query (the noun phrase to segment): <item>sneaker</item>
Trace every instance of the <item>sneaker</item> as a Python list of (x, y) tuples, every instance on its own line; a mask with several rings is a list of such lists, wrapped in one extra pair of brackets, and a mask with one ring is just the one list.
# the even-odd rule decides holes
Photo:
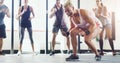
[(95, 57), (96, 61), (101, 61), (101, 56), (100, 55), (96, 55)]
[(33, 54), (33, 56), (38, 54), (35, 52), (31, 53)]
[(23, 53), (21, 51), (18, 51), (17, 55), (19, 56)]
[(51, 51), (50, 56), (54, 55), (55, 53), (55, 51)]
[(67, 59), (66, 57), (66, 61), (76, 60), (80, 58), (78, 57), (80, 56), (76, 55), (71, 54)]
[(70, 50), (66, 53), (70, 54), (72, 52)]
[(105, 56), (103, 55), (107, 53), (101, 52), (100, 52), (100, 55)]
[(1, 51), (0, 51), (0, 55), (6, 55)]
[(116, 52), (113, 52), (113, 56), (116, 56)]

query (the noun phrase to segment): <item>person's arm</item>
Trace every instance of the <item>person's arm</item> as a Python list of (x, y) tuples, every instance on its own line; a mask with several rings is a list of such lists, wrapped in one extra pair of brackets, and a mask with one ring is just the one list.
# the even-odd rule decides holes
[(34, 11), (32, 7), (30, 7), (32, 13), (32, 17), (29, 18), (29, 20), (33, 19), (35, 16)]
[(70, 16), (70, 26), (69, 33), (75, 26), (72, 21), (73, 20)]
[(6, 10), (6, 15), (9, 19), (10, 17), (10, 13), (8, 7)]
[(91, 18), (91, 17), (88, 12), (89, 11), (83, 10), (81, 10), (81, 14), (84, 20), (88, 22), (90, 25), (87, 31), (84, 32), (89, 33), (93, 33), (94, 30), (96, 26), (96, 24), (93, 18)]
[(57, 10), (56, 8), (52, 8), (51, 11), (50, 16), (48, 17), (52, 18)]
[(19, 7), (18, 14), (16, 18), (19, 20), (20, 16), (24, 14), (25, 11), (23, 10), (21, 13), (22, 7)]
[(102, 16), (105, 18), (109, 17), (108, 16), (108, 12), (106, 7), (104, 5), (103, 9), (104, 11)]

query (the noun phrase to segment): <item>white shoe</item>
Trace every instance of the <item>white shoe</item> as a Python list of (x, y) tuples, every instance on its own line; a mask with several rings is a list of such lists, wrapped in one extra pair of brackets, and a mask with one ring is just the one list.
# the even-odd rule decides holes
[(33, 54), (33, 56), (38, 54), (35, 52), (31, 53)]
[(18, 51), (17, 55), (20, 56), (22, 53), (23, 52)]

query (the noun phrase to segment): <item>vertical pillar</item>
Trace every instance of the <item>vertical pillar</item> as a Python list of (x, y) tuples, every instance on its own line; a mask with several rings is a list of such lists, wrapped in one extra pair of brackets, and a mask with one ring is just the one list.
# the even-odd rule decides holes
[(11, 30), (11, 49), (10, 53), (13, 54), (14, 52), (14, 0), (12, 0), (12, 17)]
[(48, 0), (46, 0), (46, 54), (48, 54)]

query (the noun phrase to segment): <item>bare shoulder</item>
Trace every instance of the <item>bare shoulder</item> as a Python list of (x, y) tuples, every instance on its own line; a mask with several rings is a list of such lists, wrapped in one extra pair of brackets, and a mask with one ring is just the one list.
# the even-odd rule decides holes
[(33, 10), (33, 7), (31, 6), (29, 6), (31, 11)]
[(85, 16), (89, 14), (89, 11), (85, 9), (80, 9), (80, 14), (83, 16)]

